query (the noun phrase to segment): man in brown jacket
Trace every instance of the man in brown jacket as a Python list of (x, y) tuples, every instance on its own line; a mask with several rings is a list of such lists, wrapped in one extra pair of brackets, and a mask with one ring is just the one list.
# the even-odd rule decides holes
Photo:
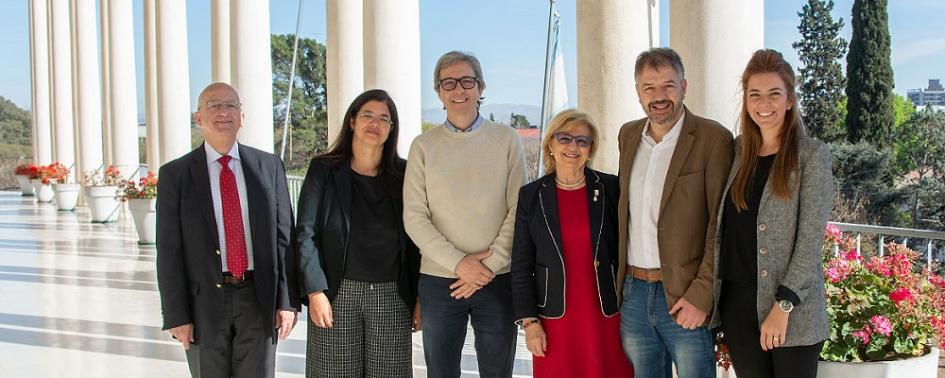
[(715, 377), (713, 343), (707, 325), (713, 305), (714, 262), (713, 255), (717, 213), (733, 157), (731, 132), (716, 122), (696, 116), (683, 106), (687, 85), (681, 60), (676, 52), (667, 48), (655, 48), (639, 54), (635, 67), (636, 91), (647, 117), (623, 125), (619, 135), (621, 196), (619, 200), (621, 268), (617, 278), (622, 281), (622, 312), (621, 331), (624, 350), (634, 366), (636, 377), (668, 378), (675, 363), (678, 377)]

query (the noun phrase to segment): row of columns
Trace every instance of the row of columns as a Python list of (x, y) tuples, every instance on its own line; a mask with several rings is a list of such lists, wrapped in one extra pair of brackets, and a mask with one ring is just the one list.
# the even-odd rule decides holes
[[(107, 164), (117, 166), (125, 177), (132, 177), (139, 168), (137, 88), (132, 2), (123, 0), (100, 0), (97, 15), (94, 0), (29, 0), (32, 103), (33, 157), (38, 165), (57, 161), (72, 169), (72, 180), (79, 180), (79, 173), (99, 169)], [(190, 133), (191, 111), (185, 0), (144, 0), (145, 97), (147, 166), (152, 170), (188, 152), (191, 147)], [(239, 1), (214, 0), (214, 62), (227, 66), (214, 64), (214, 80), (230, 82), (241, 92), (247, 117), (241, 138), (245, 144), (272, 152), (272, 94), (268, 13), (268, 1)]]

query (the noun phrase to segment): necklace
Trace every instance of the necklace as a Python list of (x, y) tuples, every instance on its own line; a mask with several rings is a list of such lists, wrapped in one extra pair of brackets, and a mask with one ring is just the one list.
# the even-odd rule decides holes
[(577, 182), (572, 184), (567, 184), (560, 181), (556, 176), (555, 180), (556, 184), (560, 187), (564, 189), (569, 189), (581, 187), (585, 182), (585, 178), (583, 177), (578, 181)]

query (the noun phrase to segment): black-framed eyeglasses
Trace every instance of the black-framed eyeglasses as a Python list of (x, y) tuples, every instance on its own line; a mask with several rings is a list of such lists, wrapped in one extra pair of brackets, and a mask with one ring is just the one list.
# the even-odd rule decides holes
[(568, 145), (575, 141), (577, 146), (583, 148), (587, 148), (591, 146), (593, 139), (589, 136), (576, 136), (562, 132), (558, 132), (553, 134), (553, 136), (558, 143), (564, 145)]
[(376, 115), (370, 112), (363, 112), (358, 115), (359, 118), (368, 123), (377, 121), (379, 125), (389, 127), (393, 124), (392, 120), (388, 117), (384, 115)]
[(444, 90), (449, 91), (454, 90), (458, 84), (464, 89), (472, 89), (479, 83), (479, 79), (474, 77), (466, 76), (459, 78), (444, 78), (439, 81), (439, 87)]

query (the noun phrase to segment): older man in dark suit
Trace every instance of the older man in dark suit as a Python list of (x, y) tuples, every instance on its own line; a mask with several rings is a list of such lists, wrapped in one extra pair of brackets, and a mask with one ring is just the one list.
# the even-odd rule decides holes
[(201, 92), (194, 118), (206, 141), (195, 150), (160, 167), (157, 203), (157, 272), (165, 329), (185, 347), (191, 374), (196, 377), (274, 377), (276, 341), (287, 337), (296, 323), (296, 311), (300, 308), (296, 276), (297, 263), (289, 244), (293, 221), (283, 164), (277, 156), (237, 143), (237, 137), (243, 117), (239, 97), (234, 88), (224, 83), (213, 83)]

